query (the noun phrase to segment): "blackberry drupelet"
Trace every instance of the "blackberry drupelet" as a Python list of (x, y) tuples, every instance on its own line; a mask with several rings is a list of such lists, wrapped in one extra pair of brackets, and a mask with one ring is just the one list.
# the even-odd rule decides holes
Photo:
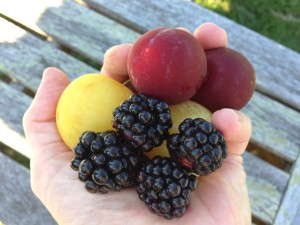
[(227, 145), (225, 141), (222, 133), (215, 128), (213, 124), (200, 118), (194, 119), (186, 118), (179, 126), (179, 133), (170, 135), (167, 141), (167, 147), (169, 151), (171, 157), (180, 162), (186, 167), (190, 169), (192, 172), (197, 174), (201, 176), (207, 175), (213, 172), (220, 167), (221, 167), (223, 159), (227, 157)]
[(143, 152), (149, 151), (155, 147), (160, 146), (164, 140), (168, 137), (169, 133), (169, 129), (172, 125), (172, 122), (168, 105), (164, 102), (150, 97), (143, 94), (133, 94), (129, 100), (123, 102), (119, 107), (114, 110), (113, 115), (113, 127), (119, 131), (126, 141), (129, 141), (130, 147), (138, 151)]
[(95, 193), (95, 192), (106, 193), (112, 190), (120, 190), (126, 187), (133, 186), (135, 170), (139, 162), (139, 156), (128, 147), (124, 143), (119, 135), (114, 131), (107, 131), (102, 133), (85, 132), (81, 135), (80, 140), (76, 147), (74, 149), (75, 156), (71, 162), (71, 168), (76, 171), (79, 171), (79, 180), (85, 182), (85, 186), (88, 191)]
[(157, 156), (150, 160), (144, 161), (137, 173), (136, 182), (136, 189), (139, 197), (148, 207), (151, 212), (167, 219), (178, 218), (184, 215), (189, 204), (189, 199), (192, 191), (195, 190), (198, 184), (197, 176), (192, 174), (179, 163), (170, 158)]

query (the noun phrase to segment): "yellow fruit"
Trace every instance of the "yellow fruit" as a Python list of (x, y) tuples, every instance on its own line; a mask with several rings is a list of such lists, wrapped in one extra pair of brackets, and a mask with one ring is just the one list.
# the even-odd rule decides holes
[(82, 76), (81, 76), (70, 83), (61, 96), (56, 111), (56, 119), (57, 127), (62, 138), (65, 143), (69, 148), (73, 149), (78, 141), (81, 134), (85, 131), (103, 132), (104, 131), (113, 129), (112, 126), (113, 110), (120, 105), (123, 101), (127, 99), (134, 93), (122, 84), (106, 76), (99, 74), (87, 74)]
[[(212, 114), (208, 109), (201, 105), (195, 102), (189, 100), (189, 101), (184, 102), (179, 104), (169, 106), (171, 113), (171, 117), (173, 122), (173, 126), (170, 130), (170, 134), (177, 133), (178, 133), (178, 127), (179, 125), (184, 119), (189, 118), (195, 119), (196, 118), (201, 118), (211, 122), (211, 118)], [(168, 149), (167, 149), (166, 145), (166, 141), (164, 141), (162, 145), (158, 147), (155, 148), (149, 152), (145, 153), (148, 157), (152, 158), (157, 155), (165, 156), (169, 157)]]

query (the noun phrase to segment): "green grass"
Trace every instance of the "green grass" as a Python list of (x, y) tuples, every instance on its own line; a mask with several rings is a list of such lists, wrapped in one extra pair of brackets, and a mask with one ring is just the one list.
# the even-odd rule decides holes
[(195, 0), (196, 3), (202, 6), (225, 16), (226, 17), (255, 31), (278, 42), (295, 51), (300, 52), (300, 0)]

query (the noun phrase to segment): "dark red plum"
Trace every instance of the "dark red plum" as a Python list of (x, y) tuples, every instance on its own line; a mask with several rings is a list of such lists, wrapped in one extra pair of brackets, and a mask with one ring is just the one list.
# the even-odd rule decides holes
[(194, 37), (191, 33), (180, 29), (170, 28), (159, 28), (148, 32), (141, 36), (133, 45), (129, 53), (127, 64), (129, 76), (132, 84), (137, 91), (165, 101), (170, 104), (177, 104), (185, 101), (191, 98), (198, 90), (206, 78), (206, 71), (207, 69), (205, 53), (200, 43)]
[(207, 108), (212, 112), (224, 108), (230, 108), (238, 110), (242, 108), (248, 103), (252, 96), (255, 88), (256, 78), (254, 68), (247, 58), (237, 51), (229, 48), (218, 48), (205, 51), (207, 60), (207, 79), (197, 93), (191, 100), (195, 101)]

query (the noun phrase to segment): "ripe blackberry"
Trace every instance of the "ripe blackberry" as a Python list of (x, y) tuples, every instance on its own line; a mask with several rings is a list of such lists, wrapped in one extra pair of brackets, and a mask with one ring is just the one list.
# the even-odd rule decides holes
[(101, 133), (85, 132), (81, 135), (80, 140), (76, 147), (74, 149), (75, 156), (71, 162), (71, 168), (76, 171), (79, 171), (78, 178), (85, 183), (86, 189), (90, 192), (95, 192), (106, 193), (111, 190), (119, 190), (125, 187), (133, 186), (135, 170), (139, 161), (139, 156), (123, 143), (120, 136), (114, 131), (108, 131)]
[(192, 191), (195, 190), (198, 184), (198, 180), (196, 176), (191, 174), (180, 164), (170, 158), (157, 156), (151, 160), (146, 161), (139, 169), (136, 179), (136, 189), (139, 197), (148, 207), (151, 212), (169, 219), (183, 216), (189, 204), (189, 199)]
[(227, 145), (224, 139), (223, 134), (219, 131), (209, 122), (199, 118), (193, 119), (188, 118), (183, 121), (179, 126), (179, 133), (170, 135), (167, 141), (167, 147), (169, 151), (171, 157), (180, 162), (186, 167), (190, 169), (195, 173), (202, 176), (207, 175), (212, 172), (221, 167), (223, 159), (227, 157)]
[(169, 107), (166, 103), (150, 97), (143, 94), (133, 94), (129, 100), (123, 102), (119, 107), (114, 110), (113, 115), (113, 127), (119, 131), (126, 141), (129, 141), (130, 147), (138, 151), (144, 152), (149, 151), (155, 147), (160, 146), (164, 140), (168, 137), (169, 133), (169, 128), (171, 128), (172, 124)]

